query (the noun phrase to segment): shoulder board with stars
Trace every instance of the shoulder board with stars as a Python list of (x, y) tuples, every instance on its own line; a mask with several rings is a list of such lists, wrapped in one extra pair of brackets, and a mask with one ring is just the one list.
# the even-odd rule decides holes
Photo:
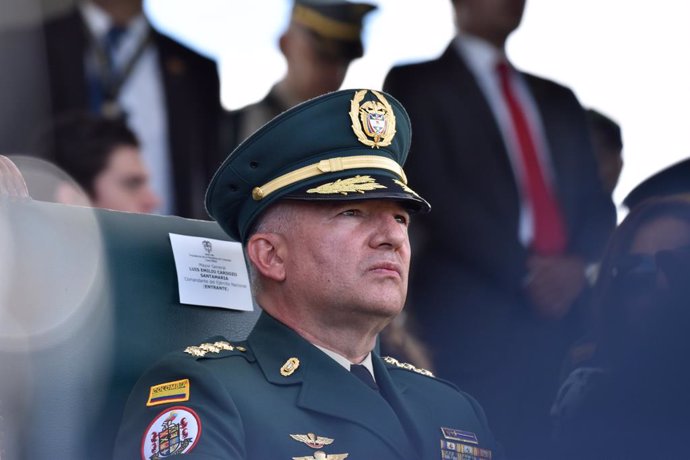
[(428, 370), (422, 368), (418, 368), (409, 363), (405, 363), (401, 362), (394, 358), (386, 356), (387, 357), (382, 357), (383, 361), (390, 365), (403, 369), (411, 371), (425, 376), (435, 378), (432, 372)]
[(244, 346), (231, 344), (230, 342), (223, 340), (202, 343), (198, 345), (185, 347), (184, 353), (196, 358), (217, 358), (227, 356), (231, 354), (243, 354), (247, 352), (247, 350)]

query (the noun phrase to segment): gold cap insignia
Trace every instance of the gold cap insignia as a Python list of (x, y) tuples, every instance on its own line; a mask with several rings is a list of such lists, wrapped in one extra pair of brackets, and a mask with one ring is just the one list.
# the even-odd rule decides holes
[(375, 179), (368, 175), (362, 176), (358, 175), (353, 177), (345, 179), (339, 179), (334, 182), (324, 184), (315, 188), (308, 189), (306, 193), (327, 194), (334, 194), (338, 193), (346, 196), (349, 193), (358, 193), (362, 194), (366, 191), (369, 191), (377, 189), (386, 189), (384, 185), (377, 183)]
[(295, 440), (301, 442), (314, 449), (319, 449), (334, 442), (334, 439), (329, 438), (315, 435), (314, 433), (307, 433), (306, 435), (302, 434), (290, 434), (290, 437)]
[(396, 132), (396, 120), (392, 107), (382, 94), (376, 91), (371, 90), (378, 100), (372, 101), (362, 102), (368, 90), (358, 90), (351, 102), (351, 108), (349, 113), (352, 123), (352, 128), (358, 139), (362, 143), (373, 148), (384, 147), (390, 145)]
[(281, 375), (285, 377), (292, 375), (298, 368), (300, 364), (299, 358), (294, 357), (290, 357), (285, 363), (280, 370)]

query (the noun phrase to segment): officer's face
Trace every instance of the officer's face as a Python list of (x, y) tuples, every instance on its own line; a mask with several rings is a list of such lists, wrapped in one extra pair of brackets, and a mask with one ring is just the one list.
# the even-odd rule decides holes
[(301, 98), (312, 98), (330, 92), (338, 90), (344, 81), (349, 65), (349, 60), (337, 56), (329, 55), (319, 52), (313, 37), (311, 37), (309, 32), (299, 27), (293, 27), (286, 36), (283, 48), (289, 67), (289, 78), (294, 89), (298, 91)]
[(406, 297), (410, 256), (408, 233), (409, 214), (397, 203), (387, 200), (365, 200), (347, 202), (305, 203), (299, 207), (301, 213), (287, 236), (286, 285), (294, 292), (300, 292), (304, 302), (329, 315), (335, 321), (352, 319), (354, 314), (389, 318), (399, 313), (403, 306)]

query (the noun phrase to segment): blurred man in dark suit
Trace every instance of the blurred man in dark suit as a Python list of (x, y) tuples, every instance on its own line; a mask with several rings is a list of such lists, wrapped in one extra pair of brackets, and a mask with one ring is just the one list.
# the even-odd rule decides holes
[(218, 74), (214, 63), (152, 28), (142, 13), (142, 0), (89, 0), (79, 2), (76, 7), (46, 23), (45, 34), (53, 113), (57, 114), (74, 109), (87, 109), (111, 117), (124, 116), (141, 141), (143, 157), (152, 175), (152, 186), (163, 201), (158, 212), (189, 217), (207, 217), (200, 205), (205, 188), (217, 163), (217, 127), (220, 107)]
[(525, 0), (457, 0), (453, 2), (459, 33), (438, 60), (392, 69), (383, 87), (405, 104), (415, 128), (408, 170), (421, 195), (428, 196), (440, 212), (419, 218), (417, 268), (411, 291), (411, 303), (424, 337), (432, 347), (437, 373), (462, 385), (482, 400), (510, 457), (538, 459), (546, 452), (549, 401), (554, 395), (561, 356), (573, 333), (575, 308), (586, 287), (585, 271), (589, 263), (596, 261), (615, 222), (615, 208), (600, 182), (582, 108), (569, 88), (519, 71), (512, 66), (505, 55), (505, 40), (521, 22)]

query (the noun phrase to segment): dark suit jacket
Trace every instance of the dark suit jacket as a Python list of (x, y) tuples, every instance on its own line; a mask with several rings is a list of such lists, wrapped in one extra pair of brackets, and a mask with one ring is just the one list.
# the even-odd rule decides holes
[[(165, 96), (174, 190), (177, 209), (176, 214), (184, 217), (207, 218), (203, 205), (203, 199), (206, 187), (221, 158), (218, 153), (218, 122), (221, 111), (218, 74), (214, 63), (159, 32), (153, 31), (153, 42), (158, 52)], [(66, 14), (54, 19), (44, 26), (52, 103), (52, 110), (54, 115), (73, 110), (88, 110), (89, 104), (84, 56), (88, 48), (88, 40), (82, 16), (76, 8)]]
[[(440, 428), (452, 428), (477, 436), (478, 445), (464, 443), (470, 447), (492, 450), (494, 459), (499, 457), (482, 411), (478, 404), (451, 384), (387, 363), (377, 356), (372, 357), (379, 394), (321, 351), (281, 323), (263, 313), (246, 342), (236, 344), (233, 351), (208, 352), (202, 358), (183, 352), (174, 353), (159, 363), (140, 380), (130, 396), (116, 444), (115, 459), (139, 458), (143, 446), (148, 456), (151, 444), (150, 424), (169, 408), (177, 406), (186, 412), (197, 414), (201, 429), (193, 449), (187, 455), (191, 459), (265, 460), (281, 458), (318, 459), (318, 450), (329, 455), (346, 454), (353, 459), (429, 459), (441, 457), (441, 442), (446, 441)], [(151, 386), (189, 378), (189, 400), (147, 406)], [(332, 443), (319, 447), (310, 446), (290, 436), (309, 433), (331, 439)], [(281, 369), (289, 358), (299, 358), (299, 365), (291, 375), (281, 375)], [(442, 458), (461, 458), (457, 451), (463, 443), (451, 441), (456, 456)]]
[[(440, 375), (462, 380), (462, 372), (486, 371), (507, 359), (505, 351), (514, 345), (509, 337), (521, 331), (522, 339), (514, 338), (520, 347), (524, 346), (526, 328), (539, 327), (530, 315), (530, 307), (523, 293), (528, 251), (518, 240), (519, 194), (505, 145), (491, 110), (472, 74), (452, 44), (438, 60), (393, 68), (387, 77), (383, 88), (400, 100), (411, 116), (413, 133), (411, 150), (405, 168), (411, 186), (432, 204), (432, 213), (416, 218), (412, 230), (421, 227), (417, 235), (421, 243), (415, 253), (412, 288), (412, 307), (419, 306), (419, 319), (440, 361)], [(541, 115), (554, 169), (557, 197), (563, 211), (569, 237), (567, 251), (593, 261), (597, 259), (615, 223), (615, 208), (599, 181), (582, 108), (570, 90), (551, 81), (523, 74)]]

